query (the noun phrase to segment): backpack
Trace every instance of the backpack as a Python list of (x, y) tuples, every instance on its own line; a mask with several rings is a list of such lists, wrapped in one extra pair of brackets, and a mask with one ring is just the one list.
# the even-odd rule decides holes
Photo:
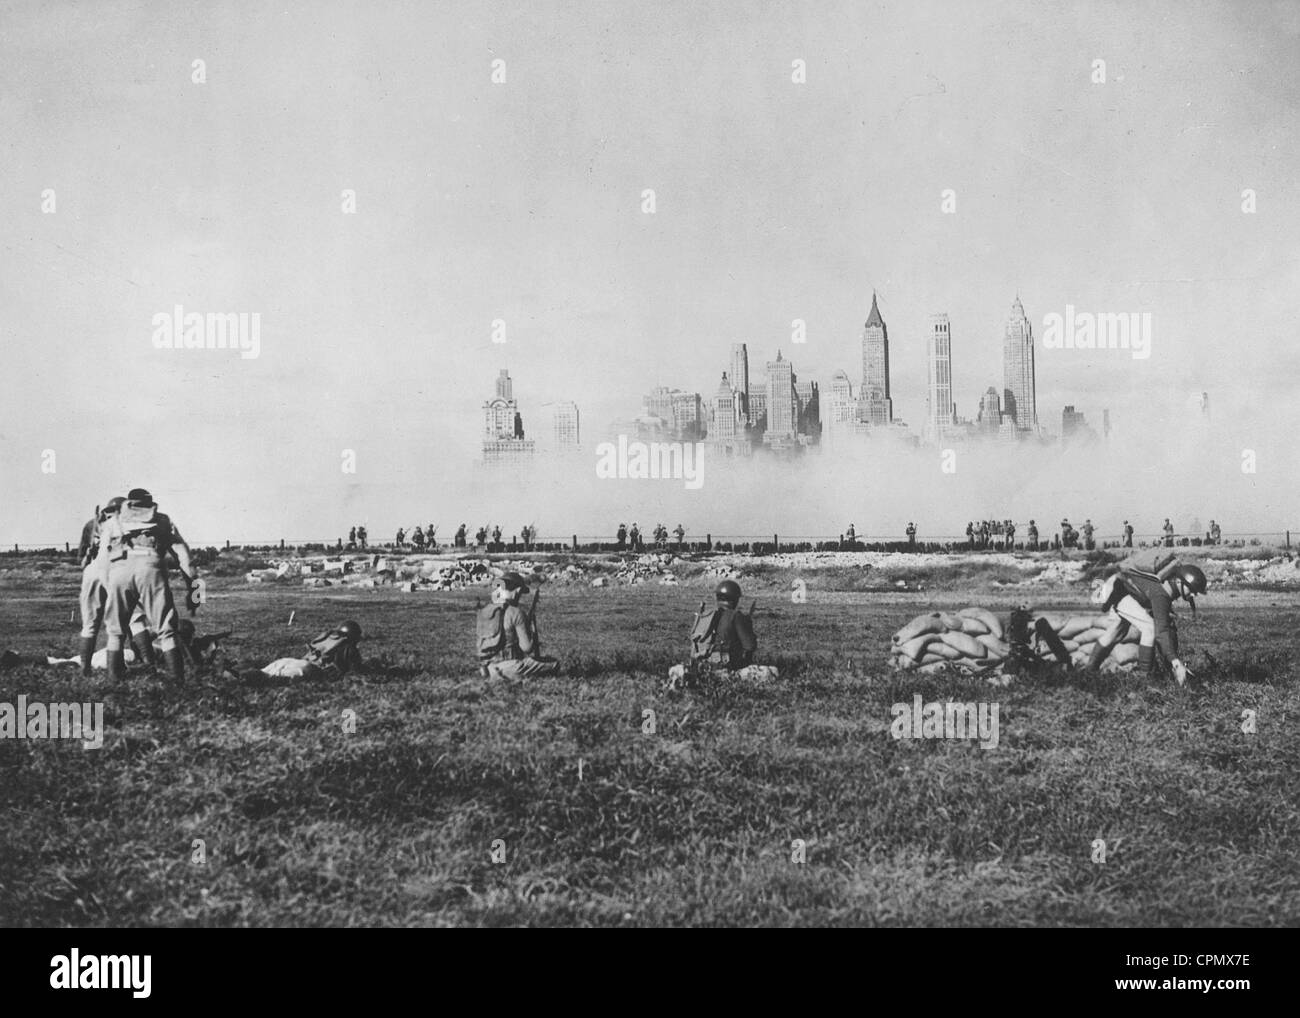
[(506, 606), (498, 604), (490, 604), (479, 610), (476, 617), (477, 654), (481, 661), (489, 660), (503, 650), (506, 644), (506, 637), (503, 621)]
[(330, 630), (323, 633), (308, 644), (308, 652), (304, 659), (309, 663), (324, 670), (331, 670), (344, 675), (353, 665), (352, 646), (347, 637), (334, 630)]
[(691, 633), (690, 640), (692, 664), (706, 660), (714, 653), (717, 630), (723, 609), (716, 607), (697, 618)]

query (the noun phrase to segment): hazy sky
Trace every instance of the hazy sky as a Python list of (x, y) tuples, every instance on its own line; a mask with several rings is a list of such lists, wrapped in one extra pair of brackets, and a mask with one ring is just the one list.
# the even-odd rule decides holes
[[(860, 332), (875, 288), (889, 329), (896, 414), (919, 428), (924, 408), (926, 317), (950, 314), (957, 410), (973, 418), (983, 389), (1002, 385), (1001, 331), (1017, 290), (1039, 337), (1044, 315), (1066, 309), (1153, 313), (1153, 356), (1038, 349), (1039, 418), (1058, 430), (1062, 403), (1075, 403), (1095, 424), (1110, 406), (1118, 441), (1157, 460), (1178, 442), (1191, 394), (1210, 390), (1215, 419), (1238, 445), (1277, 450), (1259, 469), (1278, 526), (1287, 522), (1280, 463), (1293, 464), (1300, 246), (1300, 5), (1293, 3), (901, 3), (28, 3), (0, 5), (0, 335), (6, 384), (0, 412), (0, 542), (72, 539), (96, 502), (141, 483), (199, 540), (335, 535), (362, 517), (377, 531), (462, 515), (485, 400), (500, 367), (509, 366), (530, 431), (551, 399), (577, 400), (590, 437), (609, 418), (639, 413), (641, 395), (654, 383), (712, 392), (736, 341), (748, 342), (755, 374), (780, 348), (802, 377), (860, 376)], [(261, 353), (153, 349), (151, 318), (178, 304), (191, 311), (261, 313)], [(807, 321), (807, 344), (790, 344), (793, 318)], [(341, 450), (356, 450), (357, 474), (341, 473)], [(356, 190), (356, 215), (341, 212), (343, 189)], [(940, 212), (943, 189), (956, 191), (956, 214)], [(496, 318), (507, 322), (507, 344), (490, 342)], [(793, 60), (806, 61), (806, 84), (791, 82)], [(1242, 213), (1245, 188), (1256, 191), (1257, 213)], [(645, 188), (655, 189), (656, 213), (641, 212)], [(56, 451), (56, 473), (41, 472), (45, 449)], [(1094, 59), (1105, 60), (1105, 84), (1092, 83)], [(193, 60), (205, 61), (206, 83), (193, 83)]]

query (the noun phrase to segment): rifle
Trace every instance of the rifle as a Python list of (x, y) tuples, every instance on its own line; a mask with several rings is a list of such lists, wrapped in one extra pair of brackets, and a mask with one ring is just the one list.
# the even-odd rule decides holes
[(540, 595), (540, 586), (536, 586), (534, 590), (533, 597), (527, 617), (534, 644), (533, 652), (535, 656), (540, 656), (541, 650), (541, 639), (537, 629), (535, 619), (537, 606)]

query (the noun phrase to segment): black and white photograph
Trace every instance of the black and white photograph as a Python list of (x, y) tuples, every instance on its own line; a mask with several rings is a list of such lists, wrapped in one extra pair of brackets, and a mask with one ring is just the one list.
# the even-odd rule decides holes
[[(547, 2), (18, 0), (0, 6), (0, 925), (36, 932), (254, 928), (1087, 928), (1129, 932), (1088, 976), (1107, 1000), (1167, 990), (1240, 1001), (1264, 988), (1248, 952), (1221, 934), (1300, 925), (1300, 406), (1300, 4), (1291, 1), (551, 0)], [(48, 988), (149, 996), (149, 967), (72, 938), (24, 977)], [(1217, 931), (1172, 948), (1161, 931)]]

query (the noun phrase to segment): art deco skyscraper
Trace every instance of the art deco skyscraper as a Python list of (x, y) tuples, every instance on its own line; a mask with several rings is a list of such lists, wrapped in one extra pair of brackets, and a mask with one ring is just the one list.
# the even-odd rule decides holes
[(889, 351), (886, 325), (879, 312), (876, 295), (873, 290), (872, 306), (862, 334), (862, 382), (859, 395), (860, 410), (858, 418), (872, 425), (886, 425), (892, 422), (892, 401), (890, 388)]
[(746, 343), (733, 343), (731, 351), (731, 363), (730, 380), (734, 389), (741, 394), (741, 405), (742, 411), (748, 413), (749, 409), (749, 367)]
[(797, 398), (794, 387), (792, 364), (784, 359), (778, 350), (777, 360), (767, 363), (768, 383), (768, 418), (765, 441), (792, 438), (796, 435), (798, 421)]
[(951, 345), (949, 316), (945, 314), (931, 315), (927, 351), (928, 380), (927, 385), (927, 406), (924, 432), (928, 441), (939, 442), (946, 438), (954, 426), (954, 409), (952, 395)]
[(1025, 315), (1023, 307), (1017, 294), (1004, 335), (1004, 371), (1003, 412), (1012, 418), (1018, 431), (1037, 432), (1035, 361), (1035, 355), (1032, 325)]

